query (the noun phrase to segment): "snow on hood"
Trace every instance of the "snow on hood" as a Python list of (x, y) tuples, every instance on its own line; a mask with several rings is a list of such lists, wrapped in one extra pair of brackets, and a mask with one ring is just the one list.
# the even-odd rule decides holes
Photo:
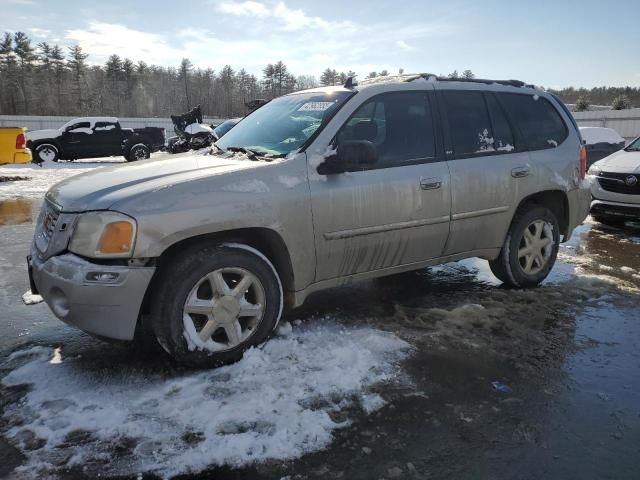
[(635, 174), (640, 173), (640, 152), (631, 152), (620, 150), (605, 158), (594, 163), (594, 165), (604, 171), (608, 171), (616, 173), (624, 173)]
[(45, 129), (43, 130), (28, 131), (26, 135), (27, 141), (31, 141), (43, 139), (51, 139), (56, 138), (60, 136), (62, 132), (58, 129)]
[(179, 182), (251, 168), (256, 168), (265, 162), (244, 161), (242, 156), (234, 157), (226, 157), (189, 152), (188, 153), (157, 159), (152, 159), (97, 169), (68, 178), (55, 185), (47, 192), (46, 197), (67, 212), (107, 209), (116, 202), (129, 196), (163, 188)]
[[(369, 327), (347, 327), (328, 320), (318, 320), (286, 332), (286, 336), (273, 339), (262, 347), (249, 350), (239, 363), (207, 371), (149, 375), (135, 366), (116, 366), (108, 370), (92, 367), (85, 357), (66, 357), (64, 349), (39, 347), (13, 353), (2, 367), (12, 371), (1, 381), (5, 385), (31, 385), (23, 401), (5, 407), (0, 430), (6, 437), (15, 438), (27, 457), (27, 463), (21, 471), (25, 478), (45, 478), (48, 471), (78, 465), (97, 466), (104, 475), (134, 475), (140, 472), (155, 472), (166, 478), (180, 473), (200, 471), (212, 465), (245, 465), (272, 459), (292, 459), (326, 447), (332, 440), (334, 430), (350, 425), (347, 415), (364, 415), (380, 408), (386, 401), (371, 388), (382, 383), (409, 383), (398, 364), (410, 352), (410, 346), (395, 336)], [(45, 441), (34, 449), (24, 445), (21, 440), (34, 436)], [(107, 462), (100, 461), (117, 445), (129, 446)], [(337, 420), (332, 413), (345, 420)]]

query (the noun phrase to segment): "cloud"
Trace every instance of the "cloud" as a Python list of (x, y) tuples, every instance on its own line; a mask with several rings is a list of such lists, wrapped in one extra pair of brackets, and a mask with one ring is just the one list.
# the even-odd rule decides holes
[(329, 21), (320, 17), (307, 15), (303, 10), (289, 8), (284, 2), (280, 1), (271, 8), (262, 3), (254, 1), (245, 1), (243, 2), (225, 2), (218, 4), (218, 10), (222, 13), (238, 16), (255, 17), (261, 18), (270, 17), (279, 21), (278, 28), (284, 31), (298, 31), (307, 28), (318, 28), (326, 30), (341, 28), (349, 28), (354, 25), (352, 22), (346, 21), (337, 22)]
[(268, 16), (270, 13), (269, 9), (263, 4), (255, 1), (245, 1), (240, 3), (232, 2), (223, 2), (218, 5), (218, 9), (220, 12), (238, 16), (252, 16), (261, 17)]
[(110, 55), (116, 54), (158, 64), (177, 63), (182, 57), (184, 52), (172, 46), (159, 34), (135, 30), (123, 25), (98, 22), (94, 21), (89, 23), (88, 29), (72, 29), (66, 31), (65, 39), (77, 43), (88, 53), (93, 57), (103, 60)]
[(415, 48), (411, 46), (404, 41), (403, 40), (399, 40), (395, 42), (395, 45), (402, 50), (406, 51), (410, 51), (415, 49)]

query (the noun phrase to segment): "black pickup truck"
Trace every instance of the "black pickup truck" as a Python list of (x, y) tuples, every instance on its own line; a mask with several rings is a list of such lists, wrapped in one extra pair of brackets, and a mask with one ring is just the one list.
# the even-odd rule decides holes
[(27, 147), (33, 151), (33, 162), (40, 163), (46, 161), (70, 160), (123, 155), (129, 162), (150, 157), (150, 153), (163, 148), (165, 144), (165, 128), (151, 127), (130, 129), (121, 127), (118, 119), (114, 117), (84, 117), (71, 120), (58, 129), (31, 131), (27, 133)]

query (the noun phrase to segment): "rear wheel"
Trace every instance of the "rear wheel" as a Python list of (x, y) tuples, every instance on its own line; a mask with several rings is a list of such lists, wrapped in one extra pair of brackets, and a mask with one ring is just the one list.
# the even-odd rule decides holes
[(59, 149), (53, 144), (44, 143), (35, 147), (34, 151), (37, 163), (41, 163), (46, 161), (57, 162), (59, 158)]
[(513, 221), (499, 256), (496, 260), (490, 262), (490, 267), (495, 276), (507, 285), (515, 287), (529, 287), (536, 286), (546, 278), (555, 262), (559, 246), (559, 223), (554, 213), (549, 208), (532, 206), (517, 213)]
[(276, 271), (269, 261), (257, 251), (244, 245), (229, 244), (190, 250), (175, 258), (162, 272), (153, 296), (151, 313), (152, 329), (160, 345), (179, 362), (193, 367), (214, 367), (238, 361), (246, 349), (264, 342), (272, 332), (280, 319), (283, 303), (282, 288)]
[(150, 158), (150, 148), (143, 144), (135, 144), (130, 150), (127, 156), (127, 160), (131, 162), (131, 161), (135, 161)]

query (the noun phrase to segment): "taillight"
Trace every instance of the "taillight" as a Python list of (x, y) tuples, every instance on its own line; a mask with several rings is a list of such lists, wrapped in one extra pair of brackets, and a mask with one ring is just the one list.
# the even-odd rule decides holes
[(584, 179), (586, 175), (587, 167), (587, 153), (585, 145), (582, 145), (580, 151), (580, 174), (582, 179)]
[(25, 149), (26, 147), (26, 138), (24, 134), (25, 133), (20, 133), (16, 138), (16, 149)]

